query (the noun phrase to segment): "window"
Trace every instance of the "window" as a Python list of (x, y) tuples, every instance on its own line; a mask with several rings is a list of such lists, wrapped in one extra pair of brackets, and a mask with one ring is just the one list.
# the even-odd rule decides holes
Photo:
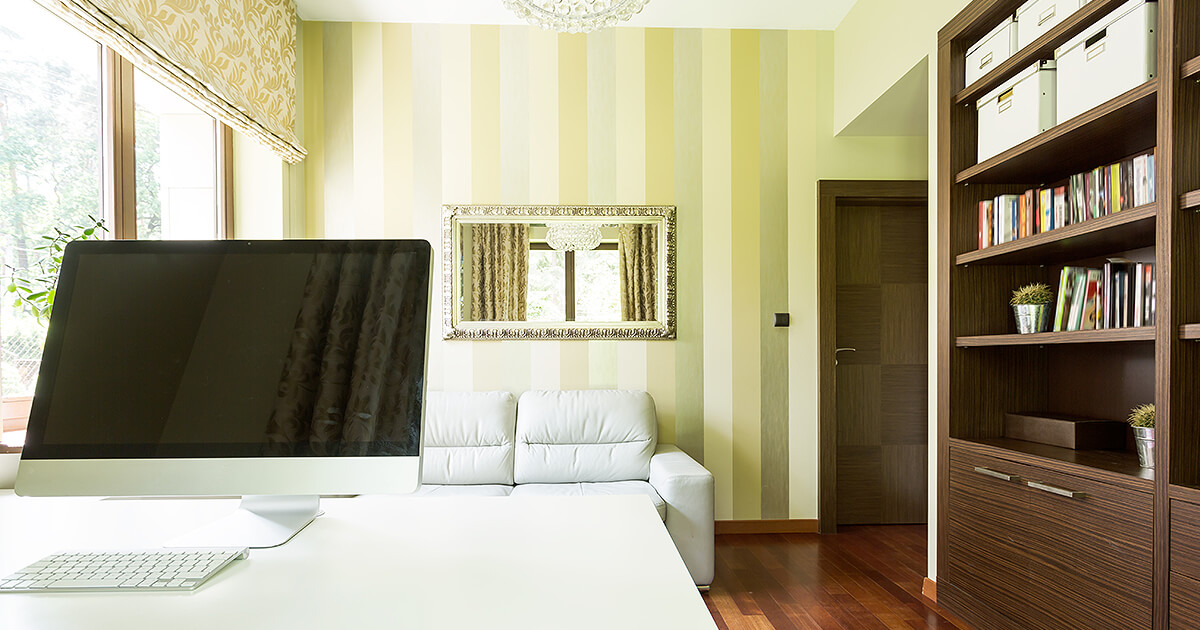
[(594, 250), (556, 251), (544, 242), (532, 241), (530, 247), (529, 281), (527, 300), (527, 320), (547, 322), (619, 322), (621, 318), (619, 295), (618, 254), (617, 243), (603, 242)]
[[(226, 206), (222, 201), (227, 182), (219, 176), (218, 163), (225, 163), (230, 131), (223, 125), (147, 77), (120, 58), (30, 0), (6, 1), (0, 32), (0, 264), (0, 287), (7, 288), (13, 268), (25, 269), (43, 254), (35, 248), (54, 230), (89, 224), (91, 216), (105, 220), (104, 238), (217, 238), (224, 235)], [(21, 445), (40, 360), (45, 327), (27, 310), (14, 305), (11, 293), (0, 302), (0, 449)], [(132, 129), (122, 133), (122, 121), (132, 121)]]

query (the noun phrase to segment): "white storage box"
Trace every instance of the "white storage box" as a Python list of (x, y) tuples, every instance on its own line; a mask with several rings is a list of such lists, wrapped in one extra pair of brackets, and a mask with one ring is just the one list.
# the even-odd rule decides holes
[(1078, 9), (1086, 5), (1088, 0), (1029, 0), (1018, 9), (1016, 14), (1018, 43), (1017, 50), (1023, 49), (1064, 20)]
[(977, 139), (977, 161), (982, 162), (1055, 126), (1055, 63), (1051, 61), (1040, 61), (1033, 64), (982, 98), (977, 103), (978, 128)]
[(1013, 17), (1009, 17), (986, 36), (970, 47), (966, 55), (965, 84), (968, 86), (1007, 59), (1017, 51), (1017, 32), (1016, 23)]
[(1056, 50), (1055, 54), (1058, 70), (1057, 120), (1066, 121), (1154, 78), (1156, 73), (1157, 3), (1143, 0), (1132, 0)]

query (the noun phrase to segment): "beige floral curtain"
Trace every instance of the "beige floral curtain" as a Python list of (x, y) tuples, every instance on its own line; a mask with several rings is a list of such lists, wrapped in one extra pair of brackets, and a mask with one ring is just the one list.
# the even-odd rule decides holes
[[(269, 453), (286, 454), (300, 448), (317, 455), (367, 455), (372, 442), (385, 441), (397, 445), (395, 455), (413, 455), (418, 452), (425, 338), (424, 329), (428, 311), (426, 279), (418, 272), (419, 256), (410, 251), (364, 249), (346, 254), (318, 254), (311, 269), (286, 360), (268, 430)], [(412, 326), (421, 326), (420, 334), (413, 334)]]
[(526, 309), (529, 267), (529, 226), (525, 224), (493, 223), (472, 225), (472, 319), (479, 321), (525, 321)]
[(647, 224), (621, 224), (618, 238), (621, 309), (622, 321), (651, 321), (656, 319), (657, 283), (657, 229), (655, 225)]
[(305, 151), (294, 134), (295, 106), (295, 45), (297, 20), (293, 0), (35, 0), (42, 5), (133, 63), (148, 75), (166, 85), (210, 115), (268, 146), (286, 161), (294, 163), (303, 159)]

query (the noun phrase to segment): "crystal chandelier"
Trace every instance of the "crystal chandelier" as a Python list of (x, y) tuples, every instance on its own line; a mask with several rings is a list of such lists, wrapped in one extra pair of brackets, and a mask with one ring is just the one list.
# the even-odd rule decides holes
[(640, 11), (649, 0), (504, 0), (504, 5), (518, 16), (531, 24), (550, 30), (561, 32), (584, 33), (614, 26), (618, 23), (629, 19)]
[(593, 250), (600, 244), (602, 235), (600, 226), (587, 223), (556, 223), (548, 226), (546, 238), (549, 245), (555, 250), (562, 251)]

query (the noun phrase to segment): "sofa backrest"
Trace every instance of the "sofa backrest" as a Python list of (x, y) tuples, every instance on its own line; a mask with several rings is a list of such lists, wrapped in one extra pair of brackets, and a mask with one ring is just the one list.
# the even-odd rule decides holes
[(444, 485), (513, 484), (516, 405), (516, 398), (509, 392), (431, 392), (427, 392), (422, 463), (422, 483)]
[(656, 447), (657, 425), (654, 401), (648, 393), (641, 391), (609, 390), (577, 390), (573, 391), (528, 391), (521, 395), (517, 408), (516, 446), (514, 479), (516, 483), (546, 483), (591, 482), (648, 479), (650, 458)]

